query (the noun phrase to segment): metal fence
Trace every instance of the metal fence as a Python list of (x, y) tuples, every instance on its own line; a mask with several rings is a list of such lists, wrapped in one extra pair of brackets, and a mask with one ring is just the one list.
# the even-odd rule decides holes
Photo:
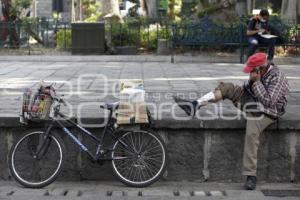
[(157, 48), (157, 43), (158, 39), (171, 39), (171, 23), (165, 22), (156, 23), (146, 22), (127, 22), (129, 23), (120, 24), (112, 23), (108, 24), (106, 30), (110, 32), (110, 42), (114, 47), (119, 46), (136, 46), (141, 49), (145, 49), (152, 50)]
[[(71, 25), (70, 23), (54, 19), (31, 19), (29, 20), (18, 21), (10, 22), (0, 22), (0, 48), (9, 49), (28, 49), (28, 53), (30, 54), (32, 48), (36, 47), (49, 48), (57, 48), (59, 44), (61, 48), (68, 50), (68, 44), (67, 31), (70, 30)], [(62, 38), (58, 38), (59, 34)]]
[[(71, 24), (68, 22), (52, 19), (32, 19), (29, 21), (5, 22), (0, 22), (0, 31), (1, 35), (0, 42), (0, 48), (13, 49), (23, 48), (28, 49), (28, 53), (30, 54), (31, 50), (36, 47), (43, 48), (54, 48), (60, 50), (68, 51), (72, 48), (71, 33)], [(111, 23), (107, 23), (105, 26), (106, 44), (108, 47), (129, 46), (135, 46), (139, 49), (152, 50), (157, 48), (157, 40), (161, 38), (169, 39), (171, 34), (171, 25), (165, 22), (161, 23), (142, 22)]]
[[(47, 19), (43, 18), (41, 19), (34, 19), (12, 22), (0, 22), (0, 48), (7, 49), (23, 49), (28, 50), (28, 54), (31, 54), (33, 48), (53, 49), (65, 51), (70, 51), (72, 47), (71, 30), (71, 23), (55, 19)], [(168, 21), (153, 22), (149, 21), (127, 21), (123, 23), (106, 23), (105, 28), (105, 37), (107, 49), (114, 49), (114, 47), (125, 46), (134, 46), (141, 51), (151, 51), (155, 50), (159, 39), (168, 39), (171, 43), (172, 33), (172, 28), (175, 25)], [(290, 35), (296, 39), (300, 39), (300, 25), (293, 22), (293, 27), (295, 28), (290, 29)], [(236, 23), (245, 23), (243, 19)], [(180, 22), (182, 23), (190, 23), (192, 22)]]

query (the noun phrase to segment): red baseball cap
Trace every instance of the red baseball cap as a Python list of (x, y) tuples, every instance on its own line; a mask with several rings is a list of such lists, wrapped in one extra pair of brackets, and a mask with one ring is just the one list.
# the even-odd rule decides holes
[(261, 66), (267, 63), (267, 55), (264, 53), (256, 53), (254, 54), (248, 58), (246, 65), (243, 70), (243, 72), (248, 73), (249, 73), (255, 68), (259, 66)]

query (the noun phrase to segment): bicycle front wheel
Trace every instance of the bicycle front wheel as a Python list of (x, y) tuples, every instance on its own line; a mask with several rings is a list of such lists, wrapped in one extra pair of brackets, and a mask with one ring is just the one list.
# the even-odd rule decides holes
[(112, 155), (112, 165), (114, 173), (119, 180), (128, 186), (137, 187), (145, 187), (150, 185), (157, 181), (163, 174), (165, 170), (166, 166), (166, 153), (165, 146), (162, 140), (156, 135), (148, 131), (132, 131), (124, 134), (114, 145)]
[(24, 134), (13, 146), (9, 154), (9, 158), (8, 163), (10, 171), (15, 180), (22, 185), (26, 187), (33, 188), (41, 188), (46, 186), (53, 182), (57, 177), (61, 170), (64, 162), (64, 156), (65, 148), (63, 142), (60, 137), (55, 134), (51, 134), (45, 139), (45, 132), (38, 130), (34, 131), (30, 131)]

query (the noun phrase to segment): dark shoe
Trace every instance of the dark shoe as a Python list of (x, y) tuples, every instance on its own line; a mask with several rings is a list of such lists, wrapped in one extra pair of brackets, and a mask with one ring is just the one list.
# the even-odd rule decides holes
[(191, 101), (183, 99), (179, 97), (174, 96), (173, 98), (174, 100), (178, 105), (181, 109), (183, 109), (188, 116), (194, 116), (196, 111), (199, 106), (196, 105), (198, 105), (197, 101)]
[(256, 187), (256, 183), (257, 181), (256, 176), (247, 176), (247, 179), (245, 185), (245, 189), (248, 190), (254, 190)]

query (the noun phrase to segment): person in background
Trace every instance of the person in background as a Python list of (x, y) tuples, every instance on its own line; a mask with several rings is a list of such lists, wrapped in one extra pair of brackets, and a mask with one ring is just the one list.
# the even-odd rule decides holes
[(271, 27), (268, 22), (269, 18), (269, 14), (268, 10), (264, 9), (262, 9), (259, 14), (259, 15), (256, 16), (251, 18), (248, 24), (247, 31), (248, 42), (249, 44), (248, 54), (247, 56), (249, 57), (255, 53), (258, 46), (260, 44), (264, 45), (268, 47), (268, 62), (273, 62), (274, 52), (275, 50), (276, 38), (266, 38), (262, 37), (262, 34), (266, 34), (271, 32)]

